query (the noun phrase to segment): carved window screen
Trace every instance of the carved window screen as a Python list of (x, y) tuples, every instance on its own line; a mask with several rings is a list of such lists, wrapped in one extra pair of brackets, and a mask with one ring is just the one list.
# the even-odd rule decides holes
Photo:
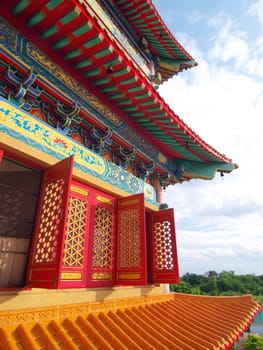
[(101, 205), (97, 205), (95, 211), (95, 215), (94, 222), (95, 220), (94, 231), (93, 243), (92, 264), (92, 268), (105, 268), (110, 269), (113, 263), (112, 260), (113, 236), (112, 228), (113, 226), (113, 212), (112, 208), (107, 208)]
[(123, 198), (118, 200), (118, 212), (117, 235), (117, 273), (116, 280), (117, 284), (130, 285), (147, 285), (146, 247), (146, 238), (145, 219), (144, 196), (143, 194), (139, 194)]
[(64, 245), (64, 250), (63, 265), (70, 267), (83, 267), (84, 263), (84, 247), (86, 226), (87, 206), (87, 201), (76, 197), (71, 194), (69, 201), (69, 205)]
[(153, 283), (179, 283), (179, 277), (177, 253), (175, 232), (174, 215), (173, 209), (168, 209), (150, 213), (148, 215), (149, 242), (151, 281)]
[(40, 223), (36, 235), (36, 243), (34, 253), (34, 260), (33, 260), (35, 264), (42, 263), (56, 263), (58, 240), (59, 236), (60, 220), (62, 213), (62, 204), (64, 193), (64, 188), (65, 182), (63, 178), (59, 178), (47, 184), (44, 190), (43, 201), (40, 216)]
[(116, 209), (116, 199), (112, 196), (92, 188), (92, 202), (90, 214), (89, 243), (88, 263), (87, 266), (88, 270), (87, 287), (108, 287), (114, 285), (115, 263), (115, 251)]
[(27, 276), (27, 284), (35, 287), (58, 288), (58, 277), (60, 266), (61, 243), (64, 236), (69, 195), (69, 189), (73, 165), (73, 156), (61, 161), (46, 169), (44, 173), (39, 201), (31, 251), (29, 261)]

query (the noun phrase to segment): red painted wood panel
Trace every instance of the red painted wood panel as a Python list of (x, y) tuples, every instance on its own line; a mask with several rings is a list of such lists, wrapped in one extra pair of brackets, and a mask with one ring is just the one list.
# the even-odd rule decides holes
[(3, 157), (4, 151), (0, 149), (0, 164), (1, 162)]

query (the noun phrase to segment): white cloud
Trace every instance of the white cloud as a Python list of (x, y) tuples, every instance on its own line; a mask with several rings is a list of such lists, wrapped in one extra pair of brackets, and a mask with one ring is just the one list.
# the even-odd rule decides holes
[(228, 17), (223, 13), (219, 13), (214, 17), (209, 20), (208, 25), (215, 30), (215, 34), (211, 38), (211, 48), (209, 54), (209, 60), (215, 60), (224, 62), (233, 61), (237, 67), (241, 67), (247, 60), (249, 56), (249, 48), (248, 43), (246, 39), (246, 33), (238, 28), (232, 18)]
[(218, 16), (209, 24), (218, 30), (218, 37), (208, 53), (203, 53), (196, 42), (185, 36), (184, 40), (188, 42), (188, 49), (198, 62), (199, 66), (176, 77), (160, 88), (160, 93), (176, 113), (196, 132), (207, 142), (220, 152), (225, 154), (239, 164), (239, 169), (225, 176), (223, 180), (219, 177), (211, 181), (202, 181), (196, 180), (166, 189), (165, 199), (170, 206), (175, 208), (180, 269), (181, 273), (190, 272), (204, 273), (208, 270), (233, 270), (239, 273), (252, 273), (263, 274), (263, 194), (261, 190), (262, 185), (263, 163), (262, 159), (263, 149), (263, 86), (262, 82), (263, 62), (256, 49), (250, 57), (249, 47), (259, 47), (260, 38), (248, 41), (245, 33), (237, 28), (231, 20)]
[(263, 0), (259, 0), (257, 1), (251, 5), (248, 11), (248, 15), (249, 14), (252, 16), (256, 17), (259, 22), (263, 25)]

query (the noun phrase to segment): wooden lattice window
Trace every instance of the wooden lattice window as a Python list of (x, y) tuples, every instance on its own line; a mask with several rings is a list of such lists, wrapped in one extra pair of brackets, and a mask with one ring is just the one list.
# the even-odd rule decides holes
[(160, 271), (167, 270), (172, 270), (174, 267), (173, 246), (172, 245), (173, 243), (171, 235), (171, 221), (164, 221), (162, 222), (156, 222), (154, 225), (154, 241), (155, 243), (154, 248), (154, 252), (155, 268)]
[(94, 231), (93, 244), (92, 267), (97, 268), (111, 268), (112, 264), (112, 240), (113, 242), (112, 233), (112, 225), (113, 213), (112, 209), (99, 205), (96, 206), (94, 221), (95, 219)]
[(173, 208), (167, 210), (163, 210), (156, 212), (148, 213), (149, 244), (151, 272), (151, 282), (156, 283), (179, 283), (179, 276), (177, 254), (175, 231), (174, 216)]
[(62, 208), (62, 203), (64, 191), (64, 180), (65, 179), (61, 178), (56, 180), (49, 183), (45, 188), (43, 200), (43, 204), (40, 217), (40, 224), (36, 236), (37, 236), (35, 249), (34, 256), (34, 263), (51, 263), (55, 262), (56, 257), (57, 245), (58, 244), (57, 240), (59, 232), (59, 227), (60, 219)]
[(147, 285), (146, 246), (145, 212), (144, 203), (144, 194), (138, 194), (123, 198), (118, 200), (117, 248), (117, 269), (116, 280), (117, 284), (136, 285)]
[(63, 265), (68, 266), (83, 266), (84, 252), (84, 243), (86, 226), (87, 204), (85, 200), (71, 196), (69, 200), (69, 205), (67, 221), (65, 237), (64, 250)]
[(120, 215), (119, 228), (119, 264), (120, 268), (137, 267), (141, 266), (141, 247), (140, 232), (140, 228), (141, 222), (140, 224), (139, 208), (135, 208), (133, 209), (128, 209), (121, 211)]
[(35, 225), (28, 266), (26, 283), (31, 286), (37, 287), (52, 288), (60, 287), (60, 274), (62, 262), (62, 252), (66, 228), (66, 217), (68, 212), (69, 198), (69, 188), (71, 180), (73, 164), (73, 157), (69, 157), (49, 167), (45, 170), (43, 175)]

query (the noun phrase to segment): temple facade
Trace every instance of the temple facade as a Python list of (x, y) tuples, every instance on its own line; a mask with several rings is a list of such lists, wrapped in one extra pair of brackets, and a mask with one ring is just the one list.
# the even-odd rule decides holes
[[(130, 304), (167, 303), (173, 296), (164, 293), (166, 283), (179, 283), (179, 273), (173, 208), (167, 208), (162, 198), (163, 188), (194, 179), (212, 179), (216, 173), (229, 173), (237, 167), (232, 161), (204, 141), (172, 111), (158, 93), (158, 86), (182, 71), (195, 67), (197, 63), (174, 37), (161, 18), (151, 0), (7, 0), (1, 8), (0, 21), (0, 302), (0, 318), (3, 325), (12, 325), (9, 337), (4, 328), (0, 328), (0, 349), (9, 349), (11, 343), (19, 349), (44, 349), (49, 340), (55, 343), (52, 333), (43, 337), (42, 342), (34, 339), (32, 329), (20, 332), (19, 313), (32, 312), (27, 320), (41, 321), (40, 313), (34, 314), (33, 308), (68, 308), (68, 314), (95, 311), (103, 307), (113, 312), (113, 304), (103, 305), (108, 300), (119, 300), (122, 306)], [(214, 337), (209, 329), (206, 342), (226, 333), (225, 348), (229, 348), (251, 321), (259, 308), (252, 300), (240, 299), (245, 311), (234, 324)], [(65, 347), (66, 340), (57, 343), (63, 349), (72, 348), (122, 349), (120, 343), (131, 341), (126, 337), (109, 346), (102, 329), (95, 340), (80, 346), (71, 339), (72, 347)], [(144, 341), (136, 339), (128, 349), (138, 348), (146, 349), (150, 339)], [(173, 335), (166, 348), (176, 343), (180, 336)], [(83, 324), (74, 334), (80, 334), (87, 325)], [(118, 327), (125, 329), (124, 315)], [(231, 337), (231, 331), (238, 325), (240, 329)], [(43, 309), (47, 316), (52, 323), (52, 315)], [(152, 298), (135, 300), (139, 295)], [(157, 338), (161, 331), (154, 336), (158, 344), (163, 342)], [(202, 302), (210, 307), (209, 299)], [(156, 316), (157, 309), (149, 310)], [(189, 302), (186, 296), (181, 304)], [(76, 306), (81, 300), (84, 304)]]

